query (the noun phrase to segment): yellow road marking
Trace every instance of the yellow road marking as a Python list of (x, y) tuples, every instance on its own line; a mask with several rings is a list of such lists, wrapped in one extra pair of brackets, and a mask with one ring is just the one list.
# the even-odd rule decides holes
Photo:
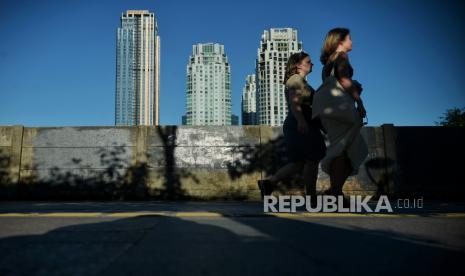
[(115, 213), (108, 213), (104, 214), (104, 216), (113, 217), (128, 217), (147, 216), (166, 216), (166, 213), (162, 212), (119, 212)]
[(224, 215), (220, 213), (210, 212), (179, 212), (175, 213), (176, 218), (177, 217), (223, 217)]
[(445, 213), (444, 216), (449, 217), (465, 217), (465, 213)]
[(63, 215), (64, 214), (67, 216), (65, 217), (98, 217), (103, 215), (102, 213), (88, 212), (72, 212), (70, 213), (40, 213), (36, 214), (36, 216), (41, 217), (62, 217)]
[(184, 217), (208, 217), (212, 218), (217, 217), (268, 217), (291, 218), (329, 218), (360, 217), (370, 218), (371, 217), (396, 218), (423, 217), (437, 217), (460, 218), (465, 218), (465, 213), (454, 213), (410, 214), (388, 213), (269, 213), (235, 214), (224, 214), (216, 212), (154, 212), (146, 211), (144, 212), (64, 212), (42, 213), (38, 212), (30, 213), (0, 213), (0, 218), (3, 217), (115, 217), (120, 218), (144, 216)]
[(31, 217), (36, 215), (29, 213), (2, 213), (4, 214), (0, 214), (0, 217)]

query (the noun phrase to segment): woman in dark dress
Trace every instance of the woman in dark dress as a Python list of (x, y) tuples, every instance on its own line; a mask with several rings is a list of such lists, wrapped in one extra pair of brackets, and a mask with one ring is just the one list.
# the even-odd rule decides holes
[(289, 57), (284, 83), (286, 85), (285, 92), (286, 99), (289, 111), (283, 125), (283, 131), (290, 163), (284, 166), (268, 179), (259, 181), (259, 187), (263, 195), (270, 195), (272, 192), (277, 182), (303, 171), (303, 179), (305, 186), (306, 194), (312, 196), (316, 195), (316, 184), (318, 173), (318, 166), (319, 162), (325, 155), (326, 147), (322, 133), (320, 132), (321, 126), (319, 119), (312, 119), (312, 101), (315, 90), (306, 82), (305, 78), (312, 70), (313, 65), (308, 54), (302, 52), (293, 54)]
[[(323, 82), (331, 76), (335, 77), (346, 93), (353, 98), (353, 103), (356, 104), (357, 112), (354, 112), (357, 118), (353, 121), (347, 120), (322, 119), (323, 124), (328, 132), (329, 145), (326, 156), (322, 162), (322, 170), (330, 174), (331, 189), (326, 192), (335, 195), (343, 195), (342, 189), (345, 182), (349, 176), (357, 174), (358, 169), (365, 158), (367, 153), (366, 145), (360, 134), (360, 130), (362, 126), (362, 118), (366, 116), (366, 111), (361, 98), (362, 86), (356, 81), (352, 79), (354, 71), (349, 61), (348, 54), (352, 49), (352, 42), (349, 29), (343, 28), (336, 28), (329, 31), (325, 39), (322, 49), (320, 60), (324, 67), (322, 71)], [(315, 101), (316, 110), (319, 110), (320, 101)]]

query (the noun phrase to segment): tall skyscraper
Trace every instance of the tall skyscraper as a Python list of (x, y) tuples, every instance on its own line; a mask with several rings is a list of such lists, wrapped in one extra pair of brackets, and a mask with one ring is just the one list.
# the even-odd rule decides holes
[(231, 125), (231, 106), (231, 79), (230, 66), (226, 55), (224, 51), (224, 46), (216, 43), (206, 43), (193, 45), (193, 50), (187, 66), (187, 83), (186, 106), (186, 114), (183, 120), (187, 125)]
[(252, 74), (247, 76), (245, 85), (243, 89), (242, 98), (242, 103), (241, 107), (242, 111), (242, 125), (257, 125), (256, 114), (256, 75)]
[(137, 125), (159, 125), (159, 82), (160, 60), (160, 41), (157, 24), (154, 14), (146, 10), (129, 10), (121, 15), (121, 25), (117, 31), (116, 86), (115, 109), (115, 124), (124, 126)]
[(288, 59), (291, 54), (302, 51), (302, 42), (298, 42), (297, 31), (291, 28), (272, 28), (264, 31), (260, 43), (256, 65), (257, 91), (257, 116), (258, 124), (262, 125), (279, 126), (283, 123), (288, 111), (285, 98), (283, 80)]

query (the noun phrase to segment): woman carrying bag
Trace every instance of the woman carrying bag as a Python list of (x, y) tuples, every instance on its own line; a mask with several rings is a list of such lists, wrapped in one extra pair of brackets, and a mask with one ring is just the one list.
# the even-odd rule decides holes
[(360, 96), (363, 87), (356, 81), (352, 80), (353, 70), (348, 58), (348, 54), (352, 49), (352, 43), (349, 30), (344, 28), (335, 28), (328, 33), (325, 39), (320, 60), (324, 66), (322, 73), (323, 83), (314, 96), (312, 118), (320, 118), (324, 128), (326, 129), (329, 142), (325, 158), (321, 161), (322, 170), (329, 174), (331, 186), (329, 193), (334, 196), (343, 195), (342, 189), (345, 182), (349, 176), (356, 175), (360, 166), (368, 154), (367, 146), (360, 133), (363, 123), (363, 117), (366, 117), (366, 112)]

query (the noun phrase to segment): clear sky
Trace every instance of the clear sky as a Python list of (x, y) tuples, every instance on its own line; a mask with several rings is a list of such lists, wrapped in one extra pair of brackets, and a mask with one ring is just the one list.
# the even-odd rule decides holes
[(465, 58), (464, 38), (465, 6), (462, 1), (419, 1), (403, 0), (381, 1), (314, 1), (236, 0), (232, 1), (180, 0), (173, 1), (101, 0), (0, 0), (0, 125), (20, 124), (28, 126), (114, 126), (115, 71), (116, 33), (122, 12), (129, 9), (147, 9), (154, 13), (158, 21), (161, 45), (160, 123), (164, 125), (179, 125), (185, 111), (186, 67), (193, 44), (201, 42), (215, 42), (223, 44), (231, 66), (233, 113), (240, 116), (240, 102), (246, 75), (254, 73), (256, 56), (260, 38), (264, 30), (275, 27), (292, 27), (298, 30), (299, 39), (315, 63), (314, 70), (308, 77), (309, 83), (316, 88), (321, 84), (321, 65), (318, 60), (323, 40), (329, 29), (340, 26), (350, 28), (354, 46), (350, 56), (355, 72), (354, 77), (364, 85), (363, 96), (369, 119), (369, 124), (374, 126), (389, 122), (399, 126), (432, 125), (449, 108), (465, 106), (464, 66)]

